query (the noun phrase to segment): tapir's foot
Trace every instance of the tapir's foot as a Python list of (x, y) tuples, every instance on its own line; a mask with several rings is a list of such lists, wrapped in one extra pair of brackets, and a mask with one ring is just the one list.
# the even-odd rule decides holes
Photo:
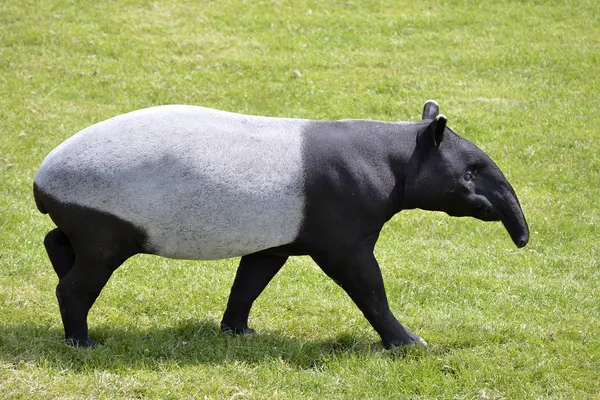
[(428, 345), (428, 344), (425, 340), (420, 337), (418, 337), (418, 343), (414, 343), (420, 345), (427, 347)]
[(97, 343), (88, 338), (84, 339), (67, 338), (66, 340), (67, 344), (73, 347), (93, 348), (97, 346)]
[(409, 330), (402, 326), (402, 334), (396, 338), (392, 339), (384, 340), (383, 341), (384, 346), (389, 349), (396, 347), (403, 346), (414, 346), (418, 345), (423, 346), (428, 346), (427, 342), (423, 339)]
[(244, 327), (230, 325), (223, 322), (221, 324), (221, 331), (225, 333), (237, 334), (242, 335), (250, 335), (255, 333), (255, 330), (246, 326)]
[(388, 349), (392, 349), (396, 347), (405, 346), (422, 346), (426, 347), (428, 346), (427, 342), (423, 339), (417, 336), (416, 337), (416, 338), (409, 341), (399, 341), (383, 342), (384, 346)]

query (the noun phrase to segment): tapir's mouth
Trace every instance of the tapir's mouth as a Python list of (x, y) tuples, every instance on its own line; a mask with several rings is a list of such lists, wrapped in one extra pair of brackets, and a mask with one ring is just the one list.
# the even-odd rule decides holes
[(500, 221), (502, 218), (502, 214), (496, 210), (486, 207), (481, 207), (475, 208), (474, 217), (483, 221)]

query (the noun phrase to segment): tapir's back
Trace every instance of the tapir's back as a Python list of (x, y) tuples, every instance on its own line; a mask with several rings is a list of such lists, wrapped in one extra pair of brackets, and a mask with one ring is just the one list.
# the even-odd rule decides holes
[(65, 204), (71, 204), (106, 212), (132, 223), (145, 232), (154, 252), (167, 257), (205, 259), (232, 257), (293, 242), (300, 228), (304, 201), (301, 172), (301, 135), (305, 120), (247, 116), (192, 106), (161, 106), (137, 111), (116, 117), (87, 128), (66, 141), (49, 154), (42, 164), (35, 179), (36, 186), (46, 194)]

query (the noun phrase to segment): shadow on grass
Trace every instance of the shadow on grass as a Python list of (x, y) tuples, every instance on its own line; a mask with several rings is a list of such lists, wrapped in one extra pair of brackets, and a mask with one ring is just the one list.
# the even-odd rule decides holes
[(386, 351), (380, 343), (374, 343), (365, 338), (344, 335), (336, 339), (323, 341), (309, 341), (285, 336), (273, 331), (262, 331), (253, 335), (235, 335), (222, 333), (215, 321), (184, 321), (178, 325), (146, 331), (134, 328), (96, 327), (90, 336), (100, 344), (95, 349), (71, 348), (62, 339), (62, 330), (35, 325), (0, 326), (0, 359), (8, 364), (17, 365), (24, 361), (59, 369), (80, 370), (100, 369), (107, 370), (119, 370), (131, 368), (161, 368), (167, 365), (193, 365), (197, 364), (220, 365), (239, 362), (259, 364), (278, 363), (286, 367), (303, 369), (310, 368), (321, 368), (330, 359), (336, 357), (369, 357), (376, 353), (402, 358), (408, 355), (419, 357), (426, 351), (415, 348)]

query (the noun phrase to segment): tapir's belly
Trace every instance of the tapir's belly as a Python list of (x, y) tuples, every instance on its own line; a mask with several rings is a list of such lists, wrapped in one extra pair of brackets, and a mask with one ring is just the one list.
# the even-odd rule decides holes
[(47, 156), (34, 180), (41, 190), (66, 204), (72, 204), (110, 213), (135, 225), (146, 233), (149, 241), (144, 245), (156, 254), (174, 258), (201, 259), (214, 259), (238, 256), (293, 242), (296, 238), (302, 222), (304, 204), (301, 145), (303, 120), (251, 117), (191, 106), (163, 106), (138, 111), (114, 118), (85, 129), (65, 142)]

